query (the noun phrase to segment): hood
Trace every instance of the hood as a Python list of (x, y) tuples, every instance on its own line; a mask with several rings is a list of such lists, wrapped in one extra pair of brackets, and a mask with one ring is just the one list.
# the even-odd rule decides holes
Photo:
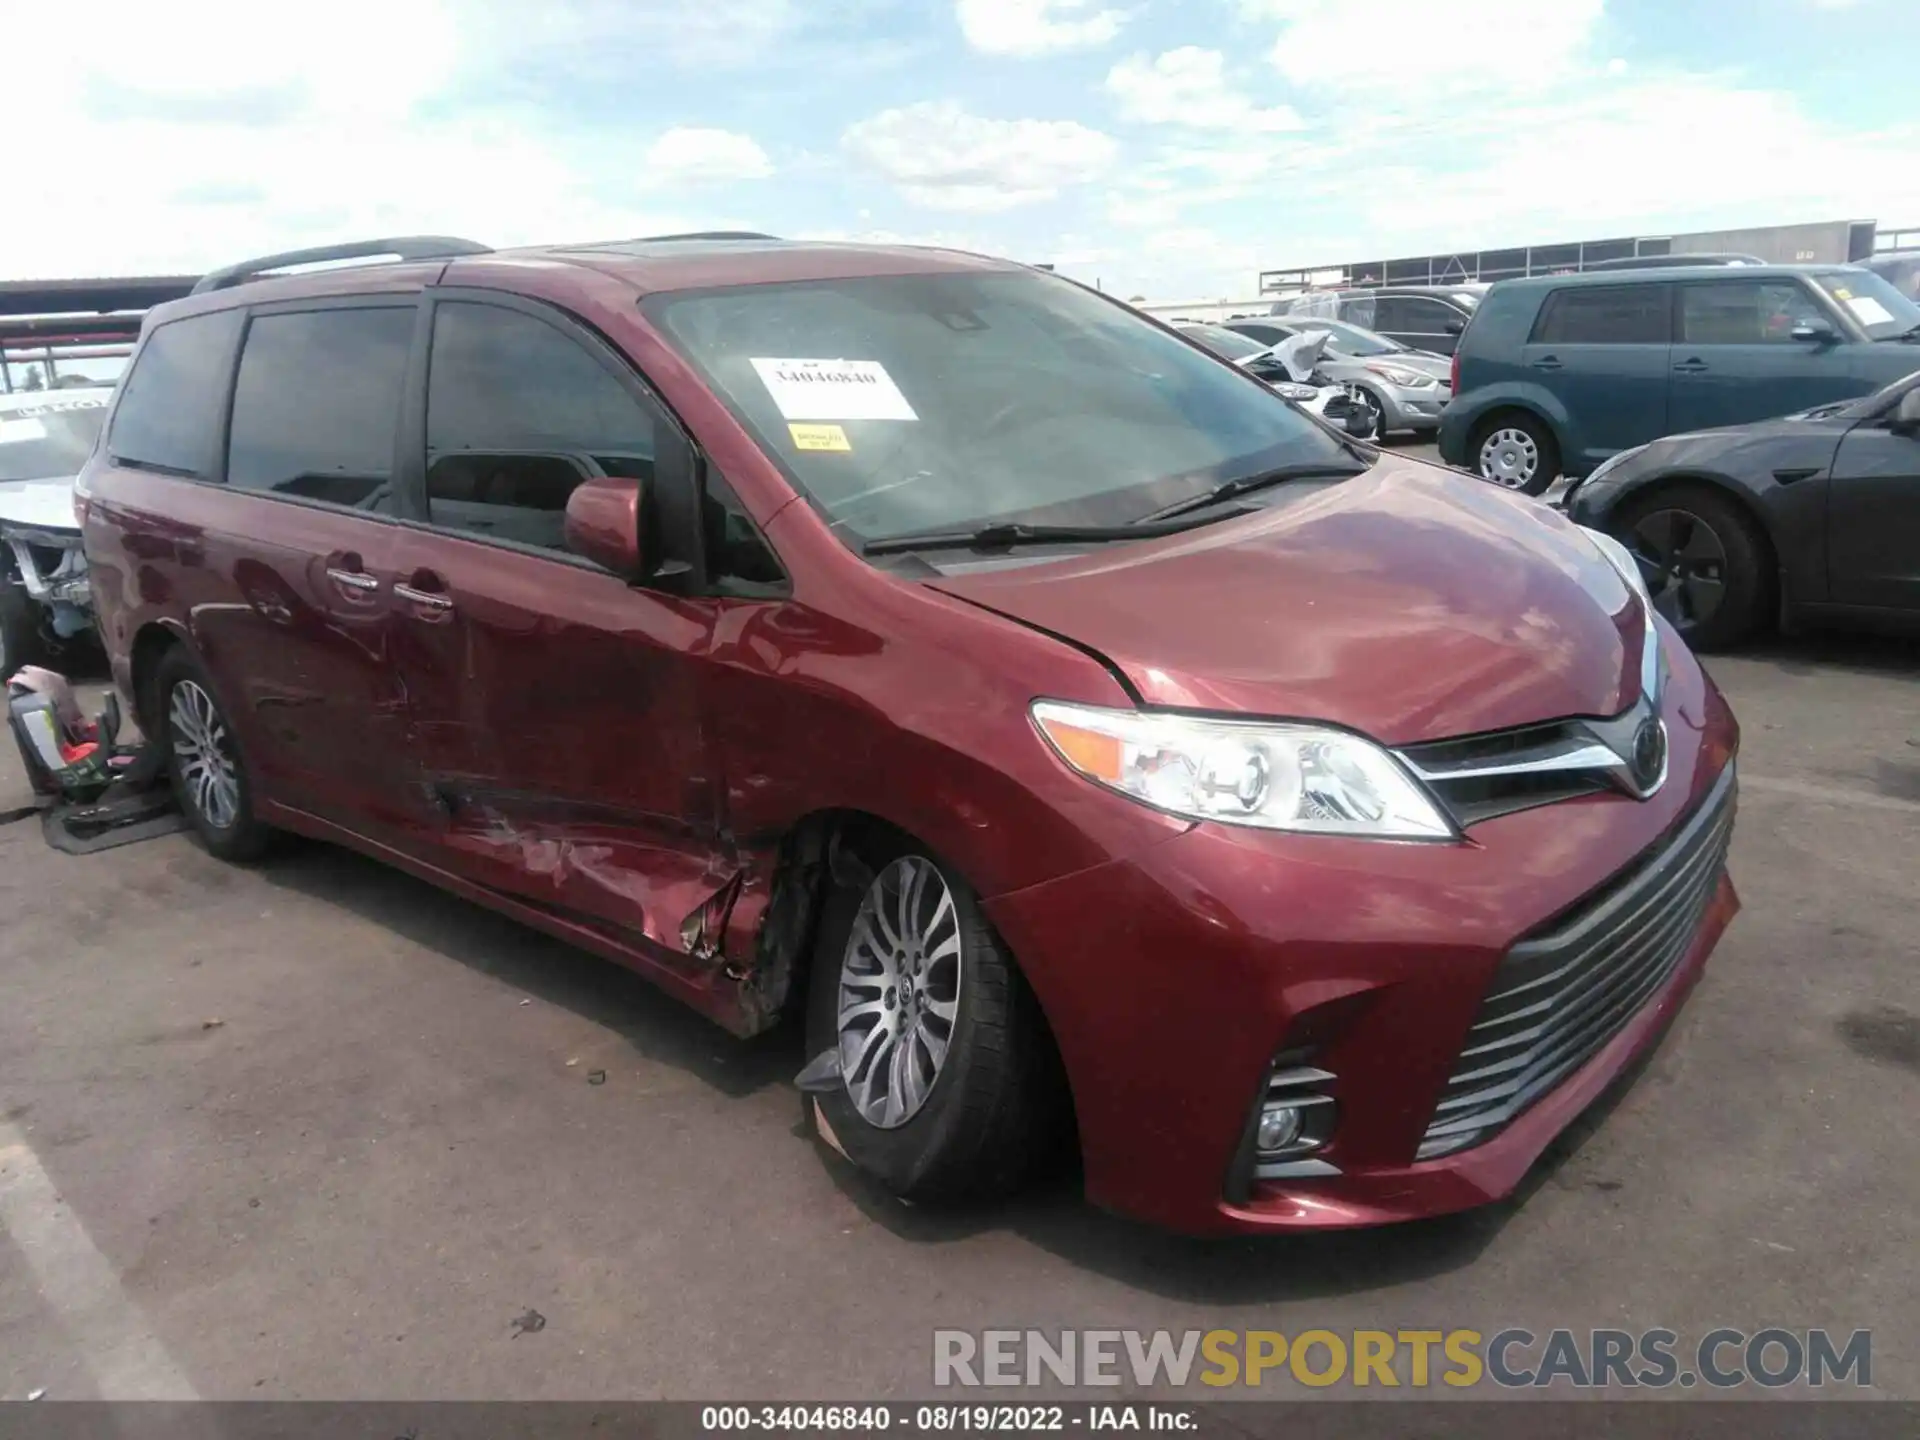
[(1295, 382), (1303, 383), (1310, 379), (1325, 350), (1328, 338), (1327, 332), (1307, 331), (1278, 342), (1264, 350), (1244, 357), (1234, 363), (1243, 367), (1269, 357), (1281, 362)]
[(1429, 375), (1444, 382), (1451, 382), (1452, 364), (1450, 357), (1410, 351), (1360, 358), (1359, 363), (1363, 364), (1374, 363), (1385, 364)]
[(79, 525), (73, 502), (73, 476), (19, 481), (0, 481), (0, 525), (11, 525), (37, 529), (78, 531)]
[(1425, 464), (1384, 455), (1367, 474), (1287, 501), (1282, 489), (1273, 508), (1157, 541), (1108, 546), (1070, 560), (966, 573), (928, 582), (943, 591), (1092, 648), (1107, 658), (1149, 705), (1332, 722), (1395, 746), (1565, 717), (1615, 715), (1637, 698), (1641, 619), (1625, 583), (1565, 518), (1483, 482)]

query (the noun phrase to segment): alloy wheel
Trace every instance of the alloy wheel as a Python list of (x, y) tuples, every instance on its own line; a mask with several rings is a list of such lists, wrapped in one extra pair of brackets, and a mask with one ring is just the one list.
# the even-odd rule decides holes
[(1506, 427), (1491, 432), (1483, 442), (1478, 459), (1480, 476), (1508, 488), (1523, 489), (1534, 480), (1540, 461), (1539, 448), (1535, 438), (1523, 429)]
[(1727, 555), (1724, 541), (1706, 520), (1683, 509), (1662, 509), (1646, 514), (1634, 524), (1629, 546), (1642, 572), (1657, 610), (1684, 632), (1708, 621), (1719, 611), (1725, 599)]
[(944, 1065), (957, 1023), (962, 970), (961, 921), (952, 894), (936, 866), (925, 858), (904, 855), (874, 876), (856, 914), (841, 965), (836, 1021), (843, 1080), (852, 1103), (866, 1121), (880, 1129), (898, 1128), (923, 1108)]
[(240, 798), (238, 768), (230, 737), (211, 696), (194, 680), (183, 680), (174, 686), (169, 703), (169, 726), (172, 751), (190, 801), (206, 823), (219, 830), (229, 829), (238, 818)]

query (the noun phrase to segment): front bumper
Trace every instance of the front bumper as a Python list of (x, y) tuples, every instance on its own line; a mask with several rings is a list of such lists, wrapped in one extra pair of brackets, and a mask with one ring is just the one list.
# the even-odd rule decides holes
[[(1606, 886), (1699, 809), (1733, 758), (1738, 727), (1697, 665), (1676, 672), (1663, 701), (1671, 744), (1668, 782), (1645, 802), (1607, 793), (1503, 816), (1474, 826), (1464, 844), (1399, 844), (1284, 835), (1202, 824), (1137, 856), (989, 901), (987, 912), (1022, 961), (1048, 1015), (1072, 1085), (1089, 1196), (1099, 1204), (1189, 1233), (1363, 1226), (1443, 1213), (1493, 1201), (1512, 1191), (1551, 1140), (1653, 1041), (1692, 985), (1738, 904), (1730, 882), (1718, 873), (1679, 959), (1611, 1037), (1485, 1140), (1430, 1159), (1418, 1157), (1489, 989), (1510, 949)], [(1308, 1048), (1311, 1066), (1331, 1073), (1339, 1123), (1317, 1160), (1335, 1172), (1242, 1182), (1247, 1121), (1277, 1053)]]
[(1390, 430), (1433, 430), (1439, 426), (1442, 413), (1452, 394), (1450, 388), (1443, 384), (1432, 387), (1411, 388), (1394, 386), (1379, 380), (1375, 388), (1382, 401), (1384, 427)]
[(10, 551), (19, 582), (31, 599), (45, 606), (64, 605), (91, 614), (92, 599), (86, 562), (79, 532), (44, 530), (8, 525), (0, 527), (0, 540)]

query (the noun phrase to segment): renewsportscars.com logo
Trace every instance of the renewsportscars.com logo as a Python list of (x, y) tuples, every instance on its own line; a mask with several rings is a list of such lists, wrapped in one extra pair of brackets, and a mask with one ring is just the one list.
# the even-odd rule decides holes
[(1110, 1386), (1305, 1387), (1470, 1387), (1607, 1389), (1785, 1387), (1871, 1386), (1871, 1331), (1804, 1330), (1715, 1328), (1689, 1344), (1675, 1330), (1555, 1329), (1543, 1335), (1518, 1327), (1485, 1333), (1475, 1330), (1235, 1331), (1032, 1330), (936, 1331), (933, 1338), (933, 1382), (936, 1387)]

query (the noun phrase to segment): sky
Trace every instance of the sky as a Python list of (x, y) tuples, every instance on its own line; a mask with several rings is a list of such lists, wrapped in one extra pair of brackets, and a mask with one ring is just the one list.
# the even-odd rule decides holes
[(943, 244), (1047, 264), (1121, 294), (1163, 301), (1249, 297), (1260, 269), (1632, 234), (1841, 219), (1920, 227), (1920, 118), (1912, 106), (1920, 7), (1906, 0), (343, 0), (290, 13), (227, 0), (97, 0), (82, 8), (0, 0), (7, 142), (0, 145), (0, 278), (186, 272), (297, 246), (404, 233), (453, 234), (500, 246), (739, 227), (792, 237)]

